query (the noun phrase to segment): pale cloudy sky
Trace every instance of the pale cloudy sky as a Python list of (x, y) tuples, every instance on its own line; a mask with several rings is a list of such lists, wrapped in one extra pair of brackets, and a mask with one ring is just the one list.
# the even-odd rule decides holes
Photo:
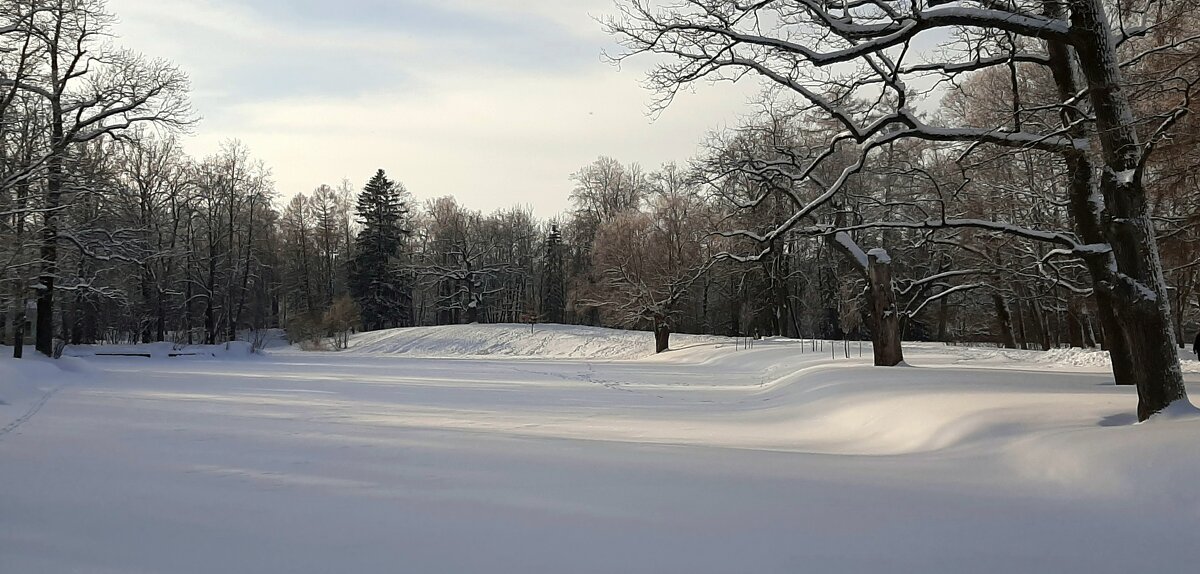
[(203, 118), (186, 146), (195, 157), (210, 154), (223, 139), (238, 138), (272, 168), (279, 193), (289, 195), (348, 177), (358, 186), (380, 166), (421, 199), (452, 194), (468, 206), (486, 211), (518, 204), (531, 204), (540, 217), (551, 216), (568, 206), (569, 174), (604, 154), (652, 168), (666, 161), (688, 159), (707, 130), (735, 123), (753, 89), (750, 85), (705, 87), (683, 97), (653, 122), (646, 114), (651, 95), (641, 87), (642, 71), (628, 65), (622, 71), (601, 60), (600, 51), (613, 45), (592, 17), (612, 12), (612, 0), (108, 0), (119, 21), (117, 43), (150, 56), (171, 59), (191, 75), (193, 105)]

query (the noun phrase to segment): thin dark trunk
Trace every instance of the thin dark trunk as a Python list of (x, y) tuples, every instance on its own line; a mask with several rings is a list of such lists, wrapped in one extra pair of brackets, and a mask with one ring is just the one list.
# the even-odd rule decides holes
[(1014, 290), (1015, 293), (1014, 302), (1016, 321), (1016, 337), (1020, 349), (1030, 349), (1030, 337), (1027, 325), (1025, 305), (1022, 304), (1021, 295), (1020, 291)]
[(1068, 305), (1066, 318), (1067, 322), (1068, 340), (1071, 347), (1076, 348), (1082, 348), (1085, 346), (1084, 323), (1082, 311), (1076, 301), (1072, 300)]
[(937, 315), (937, 339), (941, 342), (948, 342), (948, 326), (949, 310), (947, 297), (942, 297), (939, 301), (939, 305)]
[(18, 300), (21, 306), (20, 310), (16, 315), (16, 322), (14, 331), (13, 352), (13, 358), (18, 359), (23, 358), (23, 351), (25, 335), (25, 325), (27, 320), (26, 315), (25, 308), (27, 304), (23, 298)]
[[(43, 213), (43, 225), (40, 249), (41, 269), (37, 288), (36, 311), (36, 332), (35, 349), (47, 356), (53, 356), (55, 297), (55, 286), (58, 269), (58, 218), (63, 182), (63, 161), (60, 152), (54, 154), (47, 162), (47, 183), (45, 209)], [(61, 114), (56, 111), (53, 123), (53, 132), (52, 141), (57, 145), (63, 137)]]
[(998, 293), (993, 293), (992, 297), (997, 319), (999, 334), (999, 342), (1004, 348), (1015, 349), (1017, 346), (1013, 333), (1011, 315), (1008, 305), (1004, 298)]
[(251, 257), (251, 251), (253, 239), (254, 217), (254, 210), (255, 204), (253, 196), (250, 201), (249, 214), (249, 219), (247, 227), (247, 237), (245, 249), (243, 274), (236, 309), (229, 326), (229, 333), (228, 340), (233, 341), (237, 340), (236, 330), (241, 321), (241, 317), (244, 309), (250, 273)]
[(1042, 350), (1045, 351), (1052, 349), (1050, 324), (1044, 307), (1041, 302), (1040, 298), (1035, 298), (1033, 302), (1033, 308), (1038, 326)]

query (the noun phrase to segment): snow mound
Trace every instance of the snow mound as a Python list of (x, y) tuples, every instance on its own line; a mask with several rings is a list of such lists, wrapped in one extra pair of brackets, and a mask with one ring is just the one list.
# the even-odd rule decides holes
[[(472, 324), (390, 329), (359, 334), (351, 338), (349, 352), (378, 355), (402, 355), (411, 357), (442, 358), (490, 356), (625, 360), (642, 358), (654, 355), (654, 337), (650, 332), (554, 324), (538, 324), (531, 327), (526, 324)], [(717, 336), (672, 334), (671, 347), (677, 349), (698, 345), (728, 342), (727, 338)]]
[(136, 357), (157, 359), (196, 358), (219, 358), (226, 359), (251, 357), (255, 353), (251, 342), (238, 340), (211, 345), (183, 345), (167, 342), (121, 345), (98, 344), (94, 345), (70, 345), (64, 351), (64, 356), (84, 358), (101, 357)]
[[(1048, 368), (1111, 370), (1111, 361), (1108, 351), (1092, 348), (1059, 348), (1046, 351), (1038, 351), (1007, 349), (990, 349), (959, 347), (950, 347), (957, 350), (964, 360), (971, 362), (975, 361), (1030, 364)], [(1182, 370), (1186, 373), (1200, 373), (1200, 362), (1193, 360), (1190, 353), (1180, 352)]]

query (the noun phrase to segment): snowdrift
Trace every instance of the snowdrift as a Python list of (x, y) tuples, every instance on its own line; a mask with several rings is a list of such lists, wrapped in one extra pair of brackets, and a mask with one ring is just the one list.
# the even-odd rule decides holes
[[(636, 359), (655, 355), (653, 334), (648, 332), (553, 324), (539, 324), (532, 326), (525, 324), (472, 324), (390, 329), (355, 335), (350, 342), (350, 352), (377, 355), (400, 355), (412, 357), (442, 358), (492, 356), (553, 358), (560, 359)], [(728, 338), (716, 336), (673, 334), (670, 342), (673, 349), (728, 342)]]
[[(964, 361), (976, 363), (1008, 363), (1069, 370), (1091, 369), (1108, 371), (1112, 369), (1109, 353), (1104, 350), (1092, 348), (1060, 348), (1042, 351), (988, 348), (956, 347), (948, 347), (963, 357)], [(1200, 363), (1190, 351), (1180, 350), (1181, 367), (1184, 373), (1200, 373)]]
[(219, 358), (226, 359), (251, 357), (254, 353), (252, 343), (245, 341), (232, 341), (225, 343), (210, 345), (179, 345), (168, 342), (124, 345), (70, 345), (64, 351), (64, 356), (81, 358), (104, 357), (137, 357), (158, 359), (175, 358)]

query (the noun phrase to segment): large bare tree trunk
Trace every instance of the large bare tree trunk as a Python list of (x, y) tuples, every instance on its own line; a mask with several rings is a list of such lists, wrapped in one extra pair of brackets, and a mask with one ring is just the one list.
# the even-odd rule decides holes
[[(1109, 351), (1116, 385), (1136, 385), (1132, 359), (1125, 341), (1127, 336), (1121, 323), (1117, 318), (1111, 293), (1104, 284), (1109, 274), (1106, 261), (1093, 257), (1084, 259), (1093, 280), (1097, 312), (1103, 333), (1103, 348)], [(1100, 220), (1100, 207), (1094, 204), (1093, 162), (1084, 151), (1072, 150), (1063, 154), (1068, 169), (1070, 211), (1075, 231), (1084, 242), (1098, 244), (1106, 241)], [(1075, 67), (1074, 50), (1060, 42), (1048, 42), (1052, 72), (1060, 98), (1066, 101), (1082, 90), (1084, 82)], [(1067, 128), (1072, 137), (1084, 138), (1083, 125), (1076, 123), (1078, 111), (1067, 109), (1065, 118), (1072, 127)], [(1062, 6), (1053, 0), (1046, 3), (1048, 16), (1061, 17)]]
[(1140, 170), (1142, 148), (1135, 128), (1132, 110), (1122, 88), (1122, 79), (1109, 24), (1101, 0), (1072, 0), (1070, 16), (1082, 73), (1086, 78), (1100, 142), (1104, 168), (1100, 183), (1105, 209), (1103, 229), (1115, 268), (1110, 270), (1101, 287), (1111, 293), (1111, 304), (1120, 325), (1137, 326), (1123, 331), (1139, 396), (1138, 417), (1143, 421), (1175, 401), (1187, 399), (1177, 354), (1168, 295)]
[(875, 323), (872, 333), (873, 339), (874, 365), (879, 366), (894, 366), (904, 361), (901, 343), (900, 320), (892, 278), (889, 258), (880, 250), (872, 250), (868, 255), (868, 274), (872, 303), (872, 313)]
[(657, 320), (654, 328), (655, 342), (655, 353), (661, 353), (669, 349), (669, 345), (670, 327), (666, 321), (662, 320)]

